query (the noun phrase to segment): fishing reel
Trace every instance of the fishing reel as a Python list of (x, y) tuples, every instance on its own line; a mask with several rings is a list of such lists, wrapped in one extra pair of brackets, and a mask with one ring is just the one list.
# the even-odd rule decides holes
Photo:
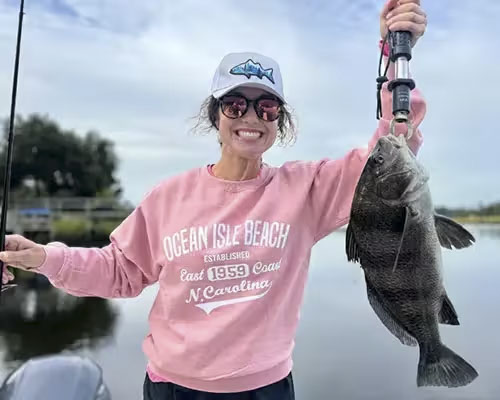
[[(408, 31), (399, 31), (393, 32), (389, 31), (385, 39), (382, 47), (379, 67), (378, 88), (379, 94), (381, 89), (381, 85), (388, 80), (386, 76), (388, 68), (390, 62), (393, 62), (395, 66), (395, 79), (389, 82), (387, 89), (392, 92), (392, 110), (393, 118), (390, 123), (390, 133), (395, 135), (395, 127), (396, 123), (406, 123), (408, 131), (405, 138), (409, 139), (413, 133), (413, 127), (409, 118), (410, 108), (410, 92), (415, 88), (415, 84), (414, 80), (410, 78), (409, 62), (412, 58), (411, 49), (411, 33)], [(382, 59), (383, 49), (387, 40), (389, 45), (389, 61), (383, 76), (380, 73), (380, 66)], [(379, 105), (377, 113), (377, 119), (381, 114), (381, 101), (379, 96)]]

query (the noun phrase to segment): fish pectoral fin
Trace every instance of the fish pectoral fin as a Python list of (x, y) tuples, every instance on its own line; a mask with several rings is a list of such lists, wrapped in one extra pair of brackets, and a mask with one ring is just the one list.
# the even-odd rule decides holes
[(389, 307), (386, 306), (384, 301), (365, 275), (365, 278), (367, 289), (368, 300), (372, 308), (380, 320), (391, 333), (400, 340), (402, 344), (410, 346), (417, 346), (417, 341), (397, 320), (394, 316)]
[(409, 207), (405, 207), (405, 217), (403, 229), (398, 249), (392, 271), (394, 272), (397, 266), (404, 239), (408, 223), (409, 223), (409, 219), (410, 215), (414, 215), (414, 211), (415, 212), (411, 206), (407, 206)]
[(463, 227), (463, 226), (451, 219), (442, 215), (436, 214), (434, 215), (436, 229), (441, 246), (450, 249), (453, 247), (460, 249), (471, 246), (475, 241), (474, 236)]
[(438, 316), (439, 318), (439, 323), (451, 325), (460, 325), (459, 323), (457, 314), (453, 305), (447, 294), (445, 294), (443, 298), (442, 305), (441, 309)]
[(350, 261), (359, 262), (360, 260), (359, 249), (353, 232), (352, 228), (350, 224), (348, 224), (346, 231), (346, 252), (348, 261)]

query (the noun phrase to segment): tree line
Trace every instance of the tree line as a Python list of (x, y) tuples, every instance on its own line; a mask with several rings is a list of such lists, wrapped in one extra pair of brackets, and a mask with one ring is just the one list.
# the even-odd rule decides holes
[[(12, 158), (11, 183), (12, 198), (20, 197), (65, 196), (77, 196), (86, 197), (105, 196), (118, 198), (122, 192), (121, 184), (115, 177), (118, 161), (114, 148), (114, 143), (104, 138), (96, 131), (89, 131), (84, 135), (78, 135), (72, 130), (64, 129), (55, 121), (44, 115), (32, 114), (26, 117), (17, 116), (15, 121), (14, 144)], [(4, 186), (5, 163), (7, 156), (8, 118), (3, 122), (3, 141), (0, 153), (0, 185)]]
[(472, 215), (485, 216), (500, 215), (500, 202), (495, 202), (488, 205), (481, 205), (476, 208), (459, 208), (437, 207), (436, 212), (447, 216), (454, 217), (464, 217)]

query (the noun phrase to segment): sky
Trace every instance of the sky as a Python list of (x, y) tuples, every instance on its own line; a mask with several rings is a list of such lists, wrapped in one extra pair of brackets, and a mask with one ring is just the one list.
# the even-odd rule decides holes
[[(202, 102), (209, 94), (213, 74), (221, 58), (228, 52), (255, 51), (272, 57), (280, 64), (286, 96), (295, 113), (299, 130), (297, 143), (290, 147), (274, 147), (263, 156), (266, 162), (277, 166), (288, 160), (312, 160), (341, 157), (352, 148), (365, 145), (376, 128), (376, 81), (378, 64), (379, 16), (384, 0), (255, 1), (251, 2), (184, 0), (177, 1), (145, 0), (135, 2), (114, 0), (26, 0), (18, 92), (17, 113), (24, 116), (34, 113), (46, 114), (66, 129), (73, 129), (80, 134), (95, 130), (114, 142), (119, 162), (117, 176), (124, 190), (124, 198), (135, 204), (157, 183), (182, 171), (218, 161), (219, 151), (215, 133), (195, 136), (190, 130)], [(453, 207), (476, 206), (500, 200), (500, 133), (496, 119), (500, 114), (498, 67), (500, 63), (500, 2), (496, 0), (442, 0), (435, 2), (421, 0), (428, 17), (427, 31), (413, 50), (410, 66), (412, 76), (427, 102), (427, 114), (421, 125), (424, 142), (418, 156), (430, 174), (429, 183), (435, 204)], [(0, 118), (9, 116), (19, 4), (17, 0), (0, 0)]]

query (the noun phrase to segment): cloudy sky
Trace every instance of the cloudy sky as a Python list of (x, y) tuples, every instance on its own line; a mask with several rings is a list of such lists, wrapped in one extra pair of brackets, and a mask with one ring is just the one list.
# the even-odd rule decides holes
[[(82, 133), (94, 129), (115, 142), (120, 162), (118, 177), (122, 182), (125, 197), (136, 204), (153, 185), (178, 172), (217, 160), (219, 150), (214, 136), (196, 136), (188, 133), (200, 104), (208, 94), (213, 73), (222, 55), (235, 51), (257, 51), (275, 58), (281, 66), (286, 94), (299, 122), (299, 138), (293, 147), (271, 149), (265, 161), (277, 165), (292, 159), (312, 160), (325, 157), (338, 158), (354, 146), (364, 145), (375, 129), (375, 95), (378, 57), (379, 15), (384, 0), (326, 0), (308, 1), (286, 0), (244, 2), (187, 0), (172, 1), (150, 0), (135, 1), (113, 0), (26, 0), (17, 111), (23, 115), (35, 112), (49, 115), (64, 127)], [(427, 32), (413, 51), (411, 71), (428, 104), (426, 119), (420, 126), (426, 140), (419, 156), (429, 171), (434, 200), (437, 205), (471, 206), (500, 200), (500, 132), (497, 119), (500, 115), (499, 89), (500, 41), (500, 2), (496, 0), (422, 0), (429, 21)], [(0, 117), (5, 118), (9, 113), (18, 7), (18, 0), (0, 0)]]

